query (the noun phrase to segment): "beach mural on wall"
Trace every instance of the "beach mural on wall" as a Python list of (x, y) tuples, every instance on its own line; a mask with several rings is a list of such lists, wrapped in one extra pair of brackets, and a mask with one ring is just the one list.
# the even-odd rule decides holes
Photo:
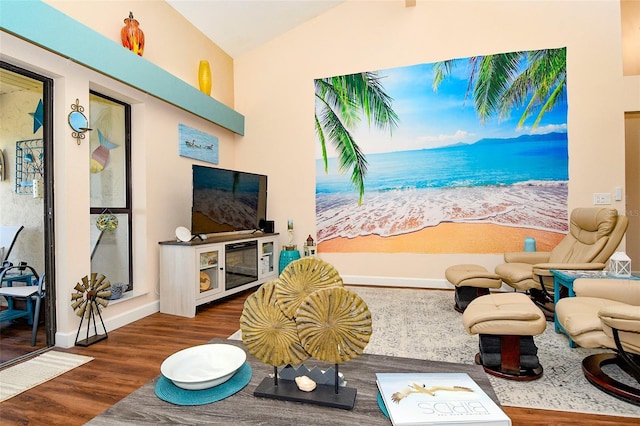
[(316, 158), (316, 219), (319, 252), (495, 253), (522, 251), (525, 237), (535, 237), (538, 250), (550, 250), (567, 234), (568, 156), (566, 81), (566, 48), (486, 55), (315, 80), (317, 149)]

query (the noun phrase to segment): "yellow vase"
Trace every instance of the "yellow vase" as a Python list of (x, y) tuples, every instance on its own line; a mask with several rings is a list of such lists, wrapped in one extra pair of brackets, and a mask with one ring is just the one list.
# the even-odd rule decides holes
[(208, 61), (202, 60), (199, 65), (198, 78), (200, 91), (208, 95), (212, 94), (211, 93), (212, 83), (212, 78), (211, 73), (210, 66)]

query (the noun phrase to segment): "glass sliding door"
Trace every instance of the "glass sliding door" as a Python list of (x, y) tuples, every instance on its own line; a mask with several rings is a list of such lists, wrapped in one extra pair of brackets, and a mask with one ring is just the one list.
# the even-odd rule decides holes
[[(38, 276), (46, 275), (45, 297), (41, 309), (35, 346), (31, 346), (33, 314), (0, 323), (0, 365), (14, 362), (53, 345), (55, 330), (55, 294), (53, 203), (53, 149), (52, 106), (53, 80), (5, 62), (0, 61), (0, 176), (0, 227), (23, 226), (12, 245), (0, 248), (5, 256), (5, 267), (18, 266), (8, 270), (5, 274), (30, 275), (32, 268)], [(11, 308), (23, 310), (27, 308), (25, 300), (16, 299), (11, 301)], [(0, 297), (0, 312), (9, 310), (9, 298)], [(21, 286), (34, 281), (31, 277), (15, 283)], [(7, 286), (9, 281), (1, 284)]]

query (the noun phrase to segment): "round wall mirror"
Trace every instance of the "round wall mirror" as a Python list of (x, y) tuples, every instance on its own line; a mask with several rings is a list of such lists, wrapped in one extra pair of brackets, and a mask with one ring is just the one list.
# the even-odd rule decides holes
[(71, 111), (68, 116), (68, 122), (73, 131), (72, 135), (77, 141), (78, 146), (82, 139), (86, 138), (85, 137), (84, 133), (91, 130), (88, 126), (88, 121), (86, 117), (83, 113), (84, 109), (79, 103), (79, 99), (76, 99), (76, 103), (71, 105)]
[(86, 131), (88, 127), (88, 123), (87, 119), (83, 113), (78, 111), (74, 111), (69, 114), (68, 118), (69, 124), (74, 131), (81, 133)]

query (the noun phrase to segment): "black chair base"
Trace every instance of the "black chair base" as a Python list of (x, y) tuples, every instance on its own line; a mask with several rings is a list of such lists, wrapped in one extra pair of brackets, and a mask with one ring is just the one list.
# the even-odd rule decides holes
[[(630, 373), (626, 362), (617, 353), (605, 353), (603, 354), (596, 354), (588, 356), (582, 361), (582, 369), (588, 381), (596, 387), (608, 394), (632, 404), (640, 406), (640, 389), (628, 385), (620, 382), (614, 379), (602, 371), (603, 366), (615, 364), (627, 373)], [(633, 374), (629, 375), (633, 378)]]
[(539, 307), (545, 316), (546, 321), (554, 321), (555, 317), (555, 307), (553, 299), (548, 294), (548, 292), (542, 290), (536, 289), (530, 289), (529, 292), (530, 299)]
[(475, 363), (478, 365), (482, 365), (485, 372), (494, 376), (508, 380), (521, 381), (531, 381), (540, 378), (543, 374), (543, 368), (540, 364), (537, 368), (520, 368), (518, 372), (508, 371), (496, 367), (483, 365), (481, 354), (477, 353), (475, 356)]
[(505, 379), (519, 381), (530, 381), (535, 380), (541, 377), (543, 373), (543, 369), (539, 362), (537, 355), (537, 349), (532, 336), (502, 335), (490, 335), (480, 334), (480, 352), (477, 353), (474, 360), (477, 365), (482, 365), (485, 371), (489, 374)]
[(455, 304), (454, 309), (458, 312), (462, 313), (466, 308), (470, 302), (476, 298), (481, 296), (490, 294), (490, 290), (488, 288), (484, 288), (465, 286), (460, 286), (455, 288)]

